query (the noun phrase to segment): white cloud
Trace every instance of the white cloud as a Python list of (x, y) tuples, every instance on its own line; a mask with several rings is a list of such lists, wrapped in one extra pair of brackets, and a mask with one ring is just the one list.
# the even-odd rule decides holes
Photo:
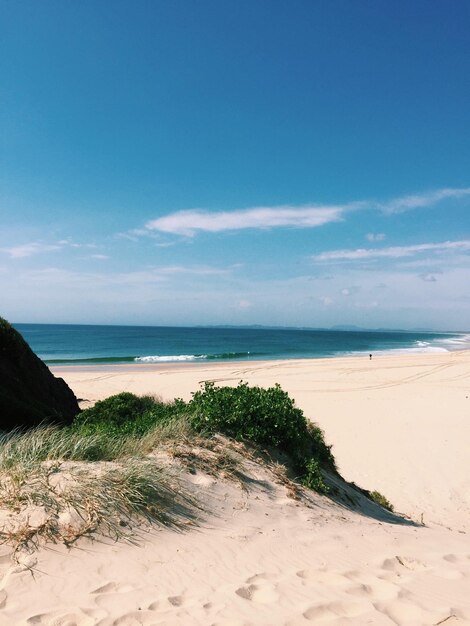
[(444, 188), (434, 191), (409, 195), (394, 199), (388, 202), (378, 204), (378, 207), (388, 214), (396, 213), (400, 213), (405, 211), (434, 205), (445, 199), (459, 199), (470, 195), (470, 188)]
[(371, 242), (379, 241), (383, 241), (385, 238), (385, 234), (383, 233), (369, 233), (366, 235), (366, 239)]
[[(40, 242), (33, 242), (10, 247), (0, 248), (0, 251), (6, 253), (12, 258), (24, 258), (33, 256), (39, 254), (61, 250), (65, 248), (82, 249), (82, 248), (93, 249), (97, 248), (97, 244), (85, 243), (75, 243), (68, 239), (64, 239), (48, 244)], [(96, 258), (103, 258), (99, 255), (92, 255)]]
[(290, 206), (258, 207), (241, 210), (222, 212), (211, 212), (203, 210), (195, 210), (181, 211), (147, 222), (146, 229), (188, 236), (193, 236), (197, 231), (216, 232), (245, 229), (265, 229), (277, 227), (317, 227), (332, 222), (341, 221), (343, 212), (348, 207), (336, 206), (320, 206), (308, 205), (299, 207)]
[(222, 275), (230, 273), (231, 268), (218, 268), (207, 266), (169, 266), (165, 267), (156, 268), (156, 270), (162, 274), (189, 274), (205, 276), (212, 275)]
[(91, 254), (89, 258), (93, 259), (102, 260), (106, 260), (110, 258), (108, 255), (102, 254)]
[(316, 261), (364, 260), (378, 258), (398, 258), (412, 256), (424, 252), (466, 251), (470, 249), (470, 240), (463, 240), (461, 241), (450, 241), (439, 243), (428, 243), (406, 246), (398, 246), (383, 248), (362, 249), (348, 250), (337, 250), (326, 252), (312, 257)]
[[(388, 214), (398, 213), (409, 210), (434, 205), (446, 199), (459, 199), (470, 195), (470, 188), (444, 188), (438, 190), (399, 197), (386, 202), (371, 200), (332, 205), (319, 205), (312, 203), (300, 206), (290, 205), (255, 207), (230, 211), (214, 212), (203, 209), (183, 210), (149, 221), (143, 229), (135, 229), (118, 236), (136, 240), (142, 236), (156, 235), (154, 231), (192, 237), (198, 232), (212, 232), (235, 231), (245, 229), (265, 229), (283, 227), (310, 228), (321, 226), (328, 223), (341, 221), (347, 212), (361, 210), (378, 210)], [(382, 233), (370, 233), (365, 236), (370, 241), (382, 241), (386, 236)]]
[(5, 248), (0, 249), (6, 253), (12, 258), (23, 258), (32, 256), (36, 254), (44, 253), (61, 249), (62, 245), (54, 244), (44, 244), (36, 242), (26, 244)]

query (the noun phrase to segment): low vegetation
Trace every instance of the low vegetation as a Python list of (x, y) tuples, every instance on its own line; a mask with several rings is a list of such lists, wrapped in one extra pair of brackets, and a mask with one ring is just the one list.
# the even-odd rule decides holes
[(371, 492), (367, 492), (368, 497), (374, 502), (383, 508), (391, 512), (395, 511), (394, 510), (393, 505), (389, 501), (384, 495), (377, 491), (373, 491)]
[(131, 535), (131, 528), (140, 519), (171, 526), (181, 526), (193, 518), (198, 506), (180, 484), (177, 473), (159, 463), (157, 459), (148, 454), (155, 445), (175, 436), (175, 428), (157, 426), (144, 437), (120, 436), (98, 431), (84, 435), (72, 427), (44, 426), (22, 433), (18, 431), (3, 435), (0, 440), (0, 507), (12, 513), (10, 517), (2, 517), (1, 538), (15, 545), (16, 550), (36, 543), (42, 539), (70, 544), (79, 537), (99, 533), (115, 538)]
[(81, 412), (74, 420), (73, 429), (83, 434), (106, 433), (112, 435), (125, 435), (142, 436), (150, 430), (157, 424), (165, 424), (184, 413), (185, 403), (179, 400), (170, 403), (166, 403), (152, 396), (137, 396), (127, 391), (98, 402), (92, 407)]
[[(0, 508), (16, 514), (2, 521), (0, 536), (20, 547), (45, 539), (70, 543), (80, 536), (100, 532), (114, 537), (131, 536), (131, 528), (139, 518), (166, 525), (180, 525), (191, 520), (197, 513), (198, 505), (182, 486), (172, 464), (162, 462), (162, 455), (177, 459), (179, 464), (191, 472), (199, 470), (211, 475), (236, 480), (243, 484), (243, 474), (240, 468), (240, 454), (267, 460), (275, 475), (295, 495), (299, 494), (297, 484), (324, 494), (329, 492), (324, 477), (325, 470), (335, 472), (334, 458), (319, 428), (308, 421), (286, 392), (277, 385), (268, 389), (240, 384), (236, 387), (219, 387), (207, 382), (187, 403), (182, 400), (166, 403), (152, 396), (139, 397), (129, 393), (122, 393), (104, 400), (81, 412), (70, 426), (44, 426), (24, 432), (14, 431), (0, 438)], [(31, 523), (32, 511), (37, 521)]]
[(186, 408), (193, 427), (202, 434), (211, 434), (219, 432), (239, 441), (245, 441), (286, 453), (290, 458), (299, 479), (308, 487), (312, 487), (322, 493), (326, 493), (327, 488), (323, 481), (320, 466), (335, 471), (334, 457), (331, 452), (331, 447), (326, 445), (322, 431), (319, 427), (307, 421), (302, 411), (295, 406), (294, 402), (279, 385), (269, 388), (251, 387), (242, 382), (236, 387), (217, 387), (212, 383), (206, 382), (203, 389), (195, 393)]

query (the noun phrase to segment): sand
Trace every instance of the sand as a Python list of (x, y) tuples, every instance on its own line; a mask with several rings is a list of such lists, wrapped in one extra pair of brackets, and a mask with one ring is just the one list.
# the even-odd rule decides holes
[(72, 550), (57, 546), (35, 552), (23, 566), (11, 564), (6, 546), (0, 557), (0, 624), (86, 625), (177, 624), (225, 625), (366, 624), (412, 626), (441, 624), (460, 626), (470, 623), (470, 352), (443, 353), (322, 360), (177, 365), (116, 366), (105, 368), (54, 368), (54, 374), (63, 376), (78, 396), (91, 402), (124, 390), (187, 398), (205, 380), (234, 385), (240, 380), (264, 386), (280, 383), (295, 399), (308, 417), (322, 426), (345, 479), (383, 493), (405, 517), (392, 520), (378, 510), (358, 513), (315, 494), (308, 503), (290, 499), (285, 488), (260, 466), (251, 467), (252, 482), (248, 493), (228, 481), (216, 480), (199, 473), (185, 478), (205, 501), (207, 511), (199, 526), (182, 533), (160, 528), (141, 536), (139, 545), (82, 541)]

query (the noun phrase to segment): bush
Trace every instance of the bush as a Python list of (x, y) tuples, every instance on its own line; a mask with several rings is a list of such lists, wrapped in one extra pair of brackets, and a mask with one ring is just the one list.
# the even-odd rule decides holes
[(319, 462), (315, 459), (311, 458), (306, 463), (305, 467), (305, 471), (301, 481), (304, 486), (311, 489), (323, 494), (327, 494), (329, 490), (328, 486), (325, 484), (321, 470)]
[(290, 453), (298, 449), (307, 433), (307, 422), (301, 410), (295, 407), (293, 402), (285, 392), (277, 385), (271, 388), (250, 387), (242, 382), (236, 387), (215, 387), (213, 383), (206, 382), (203, 390), (194, 393), (188, 407), (193, 426), (198, 430), (207, 434), (219, 432), (239, 440), (247, 440), (265, 446), (271, 446)]
[(103, 433), (111, 435), (128, 435), (141, 438), (157, 426), (169, 424), (174, 420), (187, 416), (187, 423), (190, 429), (205, 436), (220, 433), (237, 440), (249, 442), (286, 453), (291, 458), (295, 471), (305, 485), (322, 493), (328, 492), (321, 473), (321, 466), (335, 471), (335, 463), (330, 447), (325, 444), (323, 433), (319, 427), (307, 421), (302, 411), (279, 385), (269, 388), (251, 387), (241, 381), (237, 387), (216, 387), (212, 382), (206, 382), (202, 390), (195, 392), (189, 404), (180, 399), (170, 403), (164, 403), (150, 396), (139, 397), (131, 393), (125, 392), (98, 402), (91, 408), (85, 410), (73, 421), (72, 430), (84, 435)]
[(289, 396), (279, 385), (266, 389), (258, 387), (250, 387), (241, 381), (237, 387), (217, 387), (212, 383), (206, 382), (203, 390), (196, 392), (187, 407), (192, 426), (198, 431), (208, 434), (219, 432), (238, 440), (249, 441), (262, 446), (273, 447), (290, 455), (299, 471), (304, 472), (310, 458), (314, 458), (319, 464), (335, 470), (334, 459), (329, 446), (326, 445), (321, 429), (307, 421), (303, 413)]
[(336, 471), (336, 465), (334, 457), (331, 451), (331, 446), (326, 444), (324, 438), (324, 434), (321, 428), (313, 422), (307, 422), (307, 430), (308, 434), (306, 439), (305, 446), (308, 449), (303, 453), (307, 456), (311, 456), (318, 460), (321, 465), (333, 471)]
[(377, 491), (373, 491), (371, 492), (367, 492), (369, 498), (374, 502), (380, 506), (391, 512), (394, 510), (393, 506), (389, 501), (384, 495)]
[(145, 434), (158, 423), (168, 422), (177, 414), (184, 405), (183, 401), (176, 401), (172, 403), (165, 403), (150, 396), (137, 396), (127, 391), (98, 402), (92, 407), (83, 411), (74, 421), (73, 428), (83, 433), (106, 432), (112, 434), (127, 434), (140, 436)]

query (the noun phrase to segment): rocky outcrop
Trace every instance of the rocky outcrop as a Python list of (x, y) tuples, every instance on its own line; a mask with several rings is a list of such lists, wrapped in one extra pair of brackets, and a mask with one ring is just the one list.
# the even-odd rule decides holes
[(36, 425), (42, 422), (70, 423), (75, 415), (79, 412), (79, 407), (75, 396), (63, 379), (54, 377), (46, 365), (35, 354), (20, 334), (4, 319), (0, 317), (0, 430), (9, 430), (16, 427), (24, 428)]

